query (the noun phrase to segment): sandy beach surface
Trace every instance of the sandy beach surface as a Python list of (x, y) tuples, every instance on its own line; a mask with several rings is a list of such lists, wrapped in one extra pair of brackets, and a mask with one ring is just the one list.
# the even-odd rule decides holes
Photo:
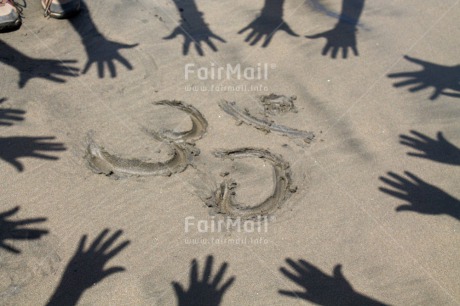
[(460, 305), (460, 68), (459, 64), (460, 26), (460, 1), (381, 0), (377, 1), (341, 0), (175, 1), (171, 0), (101, 1), (86, 0), (79, 15), (69, 20), (44, 19), (40, 1), (27, 1), (20, 30), (0, 34), (0, 305), (282, 305)]

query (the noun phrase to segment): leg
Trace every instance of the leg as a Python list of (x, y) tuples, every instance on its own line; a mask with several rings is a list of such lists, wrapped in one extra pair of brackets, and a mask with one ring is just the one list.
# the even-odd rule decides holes
[(21, 23), (20, 10), (12, 0), (0, 0), (0, 32), (2, 32), (14, 30), (20, 27)]
[(64, 18), (68, 18), (78, 13), (80, 9), (80, 0), (41, 0), (42, 6), (45, 11), (45, 17), (49, 17), (61, 19)]

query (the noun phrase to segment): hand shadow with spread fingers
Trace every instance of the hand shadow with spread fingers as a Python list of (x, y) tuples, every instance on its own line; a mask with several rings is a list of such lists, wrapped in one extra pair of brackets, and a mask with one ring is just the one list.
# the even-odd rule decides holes
[(5, 241), (10, 240), (35, 240), (39, 239), (44, 235), (45, 235), (49, 232), (43, 229), (29, 228), (23, 226), (26, 226), (32, 224), (45, 222), (48, 219), (44, 218), (38, 218), (18, 220), (6, 220), (12, 217), (19, 211), (19, 207), (16, 207), (8, 211), (0, 213), (0, 249), (2, 248), (9, 252), (17, 254), (22, 252), (10, 244)]
[(201, 305), (216, 306), (220, 304), (224, 294), (230, 287), (234, 281), (236, 277), (231, 277), (221, 285), (220, 284), (223, 278), (228, 265), (227, 263), (222, 264), (214, 279), (212, 279), (212, 275), (213, 256), (207, 256), (206, 264), (202, 278), (200, 281), (198, 274), (198, 264), (195, 258), (191, 263), (190, 280), (189, 288), (186, 292), (180, 283), (173, 282), (173, 286), (178, 299), (178, 305), (181, 306), (202, 306)]
[(394, 87), (399, 87), (408, 86), (410, 92), (416, 92), (431, 87), (435, 88), (429, 99), (433, 100), (437, 99), (441, 95), (458, 98), (460, 98), (460, 65), (452, 66), (444, 66), (421, 60), (405, 55), (404, 58), (411, 62), (422, 66), (422, 70), (410, 72), (394, 73), (388, 75), (389, 78), (404, 78), (406, 79), (393, 84)]
[(216, 53), (218, 50), (212, 39), (225, 43), (226, 41), (219, 36), (213, 33), (204, 19), (204, 14), (198, 10), (198, 8), (194, 0), (188, 1), (186, 2), (177, 0), (173, 0), (174, 4), (176, 5), (177, 9), (181, 16), (180, 24), (175, 28), (171, 34), (162, 39), (168, 40), (175, 39), (178, 35), (182, 35), (184, 39), (183, 46), (183, 55), (187, 55), (189, 53), (190, 45), (193, 44), (199, 56), (204, 56), (203, 45), (205, 44)]
[(298, 36), (283, 19), (283, 10), (284, 0), (265, 0), (264, 6), (259, 16), (247, 26), (240, 30), (237, 34), (242, 34), (245, 32), (250, 31), (246, 37), (245, 42), (248, 42), (252, 47), (261, 41), (263, 41), (262, 46), (264, 48), (268, 46), (272, 40), (276, 32), (283, 31), (292, 36), (297, 37)]
[(47, 304), (49, 306), (72, 305), (76, 305), (84, 291), (88, 289), (105, 278), (113, 274), (125, 271), (125, 267), (117, 266), (104, 269), (107, 262), (127, 247), (130, 242), (127, 240), (114, 247), (114, 243), (122, 234), (121, 230), (116, 231), (112, 236), (106, 237), (110, 230), (106, 229), (99, 234), (86, 251), (85, 248), (87, 234), (82, 237), (74, 256), (70, 260), (64, 272), (60, 282), (54, 293)]
[(45, 152), (57, 152), (66, 150), (65, 145), (61, 143), (49, 142), (56, 137), (0, 137), (0, 159), (1, 159), (15, 167), (18, 172), (22, 172), (24, 168), (23, 164), (18, 159), (27, 157), (44, 159), (49, 160), (57, 160), (58, 157), (45, 154)]
[(387, 173), (390, 178), (382, 177), (379, 179), (394, 189), (382, 187), (379, 188), (380, 191), (407, 202), (407, 204), (397, 207), (395, 211), (409, 211), (421, 213), (421, 214), (436, 215), (446, 214), (460, 221), (460, 201), (457, 199), (451, 196), (441, 189), (433, 185), (427, 183), (411, 173), (406, 171), (405, 174), (409, 179), (403, 177), (392, 172)]
[(92, 19), (91, 15), (85, 1), (81, 0), (81, 12), (76, 16), (69, 19), (69, 21), (75, 30), (80, 36), (86, 51), (88, 59), (82, 72), (83, 74), (87, 73), (93, 64), (97, 64), (98, 74), (99, 78), (104, 78), (106, 69), (107, 69), (113, 79), (117, 76), (116, 61), (129, 70), (133, 69), (132, 65), (125, 57), (120, 54), (120, 50), (125, 49), (130, 49), (139, 45), (137, 44), (127, 44), (110, 41), (100, 32)]
[(355, 291), (349, 282), (342, 273), (341, 269), (341, 265), (336, 265), (333, 271), (333, 275), (331, 277), (306, 261), (301, 259), (297, 263), (289, 258), (285, 261), (294, 271), (294, 273), (283, 267), (279, 269), (285, 276), (303, 288), (303, 291), (278, 290), (280, 294), (290, 297), (303, 299), (310, 302), (320, 305), (330, 306), (343, 305), (358, 305), (381, 306), (387, 305)]
[(441, 131), (437, 133), (437, 139), (433, 138), (433, 139), (421, 133), (411, 130), (411, 136), (405, 135), (400, 135), (400, 143), (419, 151), (420, 152), (408, 152), (407, 155), (423, 158), (442, 163), (460, 166), (460, 149), (445, 139)]
[(41, 78), (50, 81), (61, 83), (67, 82), (66, 81), (65, 77), (77, 77), (79, 69), (68, 65), (74, 64), (78, 61), (72, 60), (39, 59), (30, 57), (20, 52), (1, 40), (0, 41), (0, 62), (16, 69), (19, 73), (19, 80), (18, 84), (21, 89), (26, 85), (28, 81), (34, 78)]
[[(0, 126), (11, 126), (16, 122), (25, 120), (24, 119), (24, 117), (23, 117), (26, 112), (22, 110), (16, 109), (6, 109), (0, 108)], [(0, 103), (2, 102), (0, 99)]]
[(357, 26), (364, 7), (364, 0), (342, 0), (342, 10), (339, 19), (339, 21), (333, 29), (314, 35), (307, 35), (306, 38), (312, 39), (325, 38), (327, 41), (322, 51), (322, 55), (325, 56), (330, 53), (333, 59), (337, 58), (338, 53), (342, 50), (342, 58), (347, 58), (350, 49), (356, 57), (359, 55), (357, 47), (357, 38), (356, 40)]

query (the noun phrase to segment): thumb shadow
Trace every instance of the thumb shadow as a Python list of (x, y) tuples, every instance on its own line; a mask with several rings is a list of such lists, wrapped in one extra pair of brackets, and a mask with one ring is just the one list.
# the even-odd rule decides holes
[(16, 207), (8, 211), (0, 213), (0, 247), (10, 252), (18, 255), (21, 251), (6, 241), (15, 240), (36, 240), (41, 238), (41, 236), (45, 235), (49, 232), (47, 230), (34, 228), (24, 227), (25, 226), (37, 223), (41, 223), (46, 221), (46, 218), (37, 218), (17, 220), (15, 216), (13, 220), (6, 220), (11, 218), (19, 211), (19, 207)]

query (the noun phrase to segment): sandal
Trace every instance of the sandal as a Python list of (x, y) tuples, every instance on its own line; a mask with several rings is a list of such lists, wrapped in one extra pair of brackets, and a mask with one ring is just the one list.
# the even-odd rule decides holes
[(22, 8), (15, 3), (11, 0), (0, 0), (0, 32), (10, 31), (19, 28), (21, 24), (21, 14)]
[(45, 12), (44, 13), (45, 17), (50, 17), (60, 19), (64, 18), (68, 18), (76, 14), (80, 11), (80, 0), (41, 0), (42, 6)]

